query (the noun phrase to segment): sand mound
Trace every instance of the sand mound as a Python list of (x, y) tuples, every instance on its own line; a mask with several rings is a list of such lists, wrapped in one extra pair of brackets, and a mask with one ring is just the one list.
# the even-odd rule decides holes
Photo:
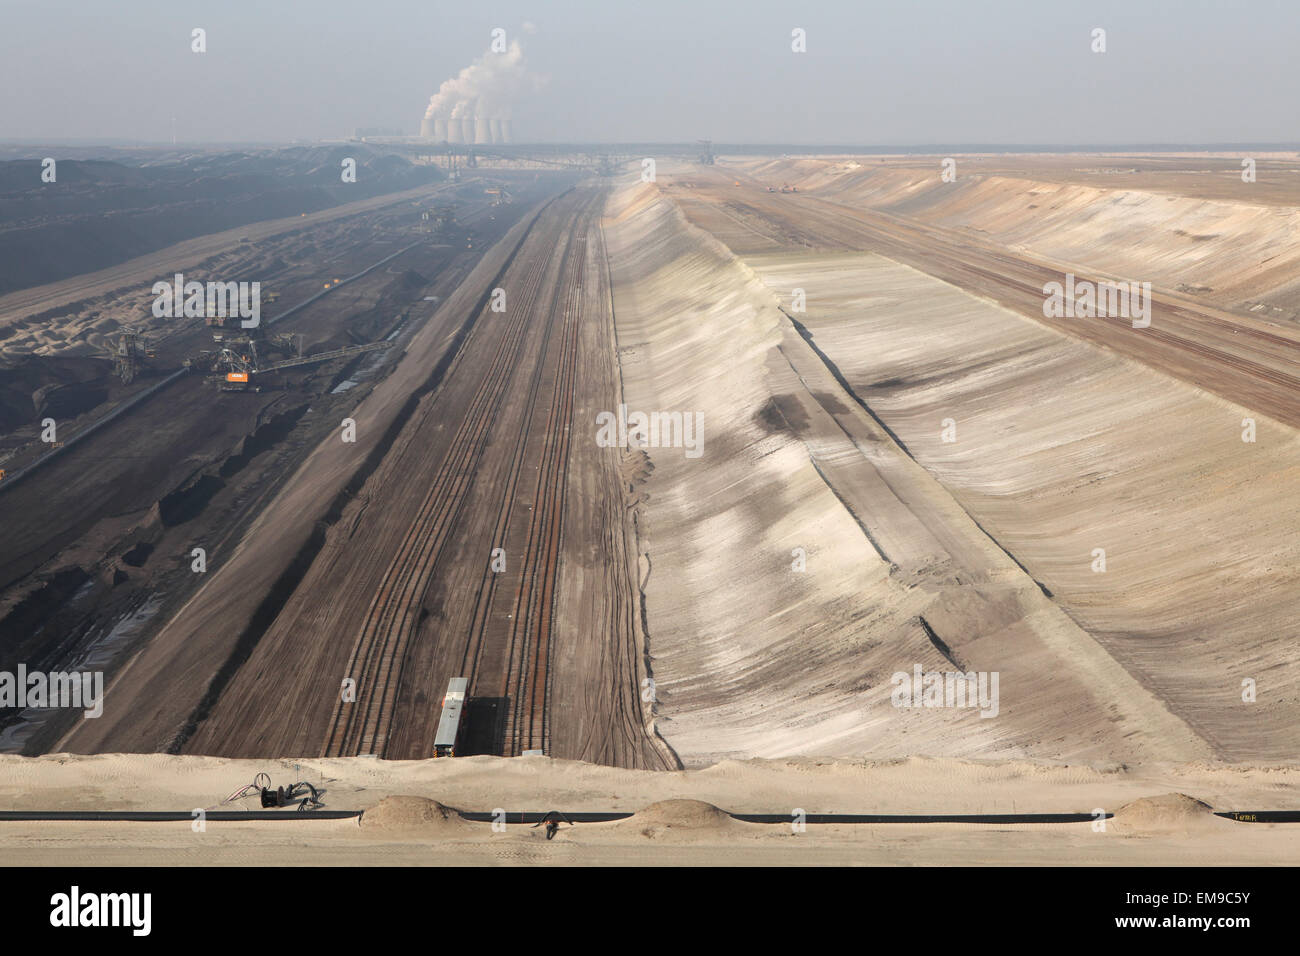
[(428, 833), (460, 833), (467, 827), (467, 823), (456, 810), (431, 799), (417, 796), (396, 795), (385, 798), (374, 807), (365, 811), (361, 819), (361, 826), (366, 829), (380, 831), (408, 831), (417, 830)]
[(1213, 808), (1201, 801), (1182, 793), (1170, 793), (1157, 796), (1140, 798), (1121, 807), (1114, 815), (1113, 822), (1124, 828), (1152, 830), (1184, 829), (1195, 826), (1213, 825), (1228, 822), (1214, 816)]
[(670, 799), (651, 804), (620, 823), (620, 827), (652, 836), (678, 832), (699, 835), (724, 832), (737, 826), (737, 822), (726, 812), (709, 803), (690, 799)]

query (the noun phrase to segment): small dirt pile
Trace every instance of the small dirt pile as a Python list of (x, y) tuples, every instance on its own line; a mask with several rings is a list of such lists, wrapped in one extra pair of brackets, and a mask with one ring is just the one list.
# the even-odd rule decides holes
[(1116, 811), (1112, 821), (1119, 830), (1134, 832), (1158, 832), (1181, 831), (1226, 825), (1231, 826), (1231, 822), (1215, 816), (1213, 809), (1202, 801), (1181, 793), (1170, 793), (1157, 796), (1140, 798), (1121, 807)]
[(690, 799), (670, 799), (649, 805), (616, 825), (621, 830), (654, 839), (665, 837), (694, 838), (706, 839), (711, 836), (723, 835), (744, 827), (723, 810), (709, 803)]
[(365, 811), (361, 819), (361, 826), (367, 830), (385, 832), (418, 832), (422, 834), (440, 836), (462, 835), (469, 827), (469, 823), (460, 816), (459, 812), (434, 800), (420, 796), (396, 795), (383, 799), (375, 806)]

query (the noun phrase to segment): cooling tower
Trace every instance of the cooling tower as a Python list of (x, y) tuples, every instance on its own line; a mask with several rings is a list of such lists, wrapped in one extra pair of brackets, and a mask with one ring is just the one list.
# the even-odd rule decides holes
[(457, 119), (452, 119), (448, 121), (443, 121), (446, 125), (446, 141), (450, 143), (458, 143), (462, 142), (461, 133), (461, 122)]
[(461, 142), (470, 143), (474, 143), (474, 119), (467, 117), (460, 120), (460, 126)]
[(512, 120), (508, 119), (504, 119), (500, 121), (501, 125), (501, 135), (499, 142), (507, 144), (513, 142), (512, 124)]
[(474, 142), (478, 144), (487, 144), (492, 142), (489, 121), (486, 117), (479, 117), (475, 119), (474, 136)]
[(448, 136), (448, 124), (446, 119), (442, 117), (436, 117), (433, 122), (433, 137), (436, 141), (441, 142), (446, 141)]
[(491, 119), (489, 125), (492, 143), (505, 143), (503, 135), (502, 122), (500, 119)]

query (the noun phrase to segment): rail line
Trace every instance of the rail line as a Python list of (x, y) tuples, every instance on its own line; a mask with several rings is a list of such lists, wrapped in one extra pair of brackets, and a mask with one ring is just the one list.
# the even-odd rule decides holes
[[(385, 574), (353, 648), (347, 673), (363, 691), (354, 707), (337, 701), (323, 753), (328, 756), (361, 753), (384, 755), (399, 687), (403, 660), (418, 623), (420, 608), (445, 544), (461, 512), (490, 433), (528, 338), (529, 320), (552, 258), (533, 246), (526, 248), (529, 236), (524, 238), (511, 261), (530, 256), (524, 278), (508, 312), (509, 318), (491, 361), (451, 442), (433, 482)], [(519, 467), (517, 452), (513, 468)]]
[[(506, 701), (499, 751), (510, 756), (531, 749), (550, 753), (553, 637), (565, 510), (582, 325), (581, 298), (587, 272), (590, 212), (595, 199), (575, 215), (576, 230), (570, 230), (559, 258), (559, 268), (548, 314), (556, 320), (545, 322), (539, 346), (540, 360), (534, 369), (492, 532), (493, 546), (502, 546), (508, 538), (524, 460), (537, 461), (537, 473), (522, 554), (511, 558), (519, 563), (520, 575), (513, 592), (506, 632), (493, 634), (490, 619), (500, 577), (485, 564), (475, 597), (474, 609), (458, 673), (470, 675), (474, 695)], [(641, 712), (639, 700), (628, 709), (627, 695), (637, 696), (634, 682), (618, 685), (616, 705), (621, 718), (617, 730), (627, 751), (643, 752), (644, 729), (631, 716)], [(626, 673), (637, 674), (634, 642), (620, 649), (631, 656)], [(550, 397), (543, 423), (540, 393), (544, 387)], [(656, 750), (659, 762), (670, 769), (676, 766)], [(540, 456), (527, 457), (534, 446), (540, 449)], [(590, 726), (584, 748), (590, 744), (593, 730)], [(626, 547), (621, 538), (610, 547)]]
[(547, 701), (549, 696), (551, 641), (563, 519), (576, 373), (581, 284), (585, 271), (586, 234), (568, 237), (562, 275), (562, 326), (556, 382), (544, 432), (543, 449), (520, 581), (516, 590), (510, 635), (509, 668), (504, 680), (502, 696), (511, 698), (505, 737), (513, 753), (536, 749), (547, 752), (550, 746)]
[[(488, 631), (490, 609), (495, 597), (498, 575), (486, 565), (476, 604), (474, 617), (462, 662), (462, 672), (470, 675), (475, 694), (479, 695), (490, 686), (494, 696), (506, 697), (511, 654), (507, 643), (489, 643)], [(493, 531), (493, 545), (504, 545), (507, 536), (523, 462), (526, 456), (533, 417), (547, 369), (545, 358), (549, 351), (556, 323), (549, 321), (545, 324), (538, 350), (541, 357), (534, 370), (515, 442), (515, 450), (508, 473), (505, 492)], [(566, 267), (572, 246), (572, 231), (569, 232), (561, 258), (561, 275)], [(554, 314), (561, 295), (559, 287), (551, 297), (550, 313)], [(521, 571), (527, 571), (527, 557), (521, 559)], [(505, 746), (503, 740), (503, 749), (514, 749), (512, 744)], [(495, 683), (499, 674), (501, 683)]]
[[(391, 716), (398, 683), (399, 664), (419, 615), (417, 609), (430, 580), (435, 561), (468, 488), (514, 364), (529, 308), (519, 308), (519, 298), (530, 304), (545, 272), (546, 259), (539, 256), (529, 265), (516, 306), (508, 311), (507, 327), (499, 341), (491, 363), (451, 443), (430, 488), (382, 580), (353, 649), (346, 674), (362, 689), (355, 707), (337, 701), (323, 755), (382, 753), (388, 736), (384, 725)], [(527, 237), (515, 254), (521, 253)]]
[[(540, 391), (544, 364), (539, 362), (535, 368), (527, 394), (526, 407), (529, 412), (521, 416), (519, 428), (514, 440), (514, 450), (507, 473), (504, 492), (493, 528), (491, 539), (493, 547), (504, 547), (511, 519), (514, 513), (514, 505), (523, 463), (526, 457), (527, 439), (532, 409), (536, 403)], [(485, 562), (477, 595), (474, 614), (459, 673), (467, 675), (471, 678), (471, 695), (479, 693), (477, 678), (481, 676), (489, 619), (499, 576), (492, 568), (491, 562)], [(548, 348), (553, 324), (546, 323), (540, 348), (543, 356)]]

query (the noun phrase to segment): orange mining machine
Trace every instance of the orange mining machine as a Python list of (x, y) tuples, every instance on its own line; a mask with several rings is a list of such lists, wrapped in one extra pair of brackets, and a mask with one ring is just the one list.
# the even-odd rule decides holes
[[(391, 343), (383, 342), (352, 346), (304, 356), (301, 349), (301, 336), (264, 334), (262, 327), (245, 329), (238, 316), (222, 317), (211, 311), (205, 321), (211, 330), (214, 347), (184, 361), (185, 368), (206, 373), (208, 382), (221, 392), (260, 392), (267, 374), (285, 369), (317, 364), (340, 358), (388, 348)], [(339, 283), (341, 279), (335, 278), (326, 287)]]
[[(210, 383), (220, 392), (259, 392), (268, 374), (291, 368), (307, 366), (388, 348), (391, 343), (383, 342), (346, 347), (304, 356), (294, 346), (292, 336), (259, 337), (246, 330), (240, 330), (242, 334), (228, 332), (214, 333), (215, 349), (203, 352), (185, 362), (185, 367), (206, 372)], [(279, 360), (267, 361), (277, 353), (291, 356)]]
[(307, 366), (389, 348), (391, 343), (380, 342), (342, 348), (265, 364), (258, 361), (256, 353), (246, 354), (238, 348), (226, 347), (210, 352), (206, 352), (186, 361), (186, 367), (207, 372), (209, 382), (222, 392), (259, 392), (264, 385), (266, 375), (286, 369)]

